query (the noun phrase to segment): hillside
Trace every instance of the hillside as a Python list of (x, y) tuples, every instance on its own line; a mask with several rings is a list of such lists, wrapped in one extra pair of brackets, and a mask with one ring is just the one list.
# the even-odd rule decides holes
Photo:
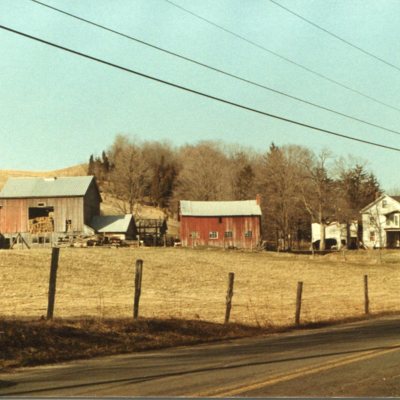
[(2, 188), (9, 177), (49, 177), (72, 176), (83, 176), (87, 174), (87, 164), (80, 164), (62, 169), (50, 171), (34, 171), (12, 170), (0, 170), (0, 189)]
[[(106, 193), (102, 193), (102, 197), (101, 210), (102, 214), (107, 215), (116, 215), (124, 213), (123, 205), (120, 200), (117, 199), (111, 195)], [(157, 207), (153, 207), (148, 205), (140, 205), (134, 210), (134, 214), (136, 218), (157, 219), (161, 219), (165, 218), (165, 214), (163, 210)], [(168, 234), (176, 236), (180, 235), (179, 234), (179, 223), (176, 219), (170, 218), (168, 220)], [(124, 210), (128, 210), (127, 204)]]

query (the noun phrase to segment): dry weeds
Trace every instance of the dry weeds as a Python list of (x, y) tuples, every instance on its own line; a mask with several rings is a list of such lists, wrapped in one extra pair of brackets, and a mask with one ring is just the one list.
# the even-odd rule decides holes
[(264, 329), (235, 324), (231, 324), (227, 326), (200, 321), (170, 320), (152, 320), (142, 319), (138, 321), (113, 319), (109, 320), (88, 319), (78, 320), (55, 320), (50, 322), (43, 320), (32, 321), (0, 319), (0, 368), (4, 369), (65, 361), (82, 358), (88, 358), (101, 355), (108, 355), (163, 348), (180, 345), (190, 345), (220, 340), (251, 336), (264, 333)]
[[(304, 281), (302, 315), (302, 322), (313, 322), (362, 315), (364, 308), (363, 275), (369, 275), (370, 309), (372, 313), (387, 311), (400, 311), (398, 292), (400, 285), (400, 252), (384, 251), (384, 264), (378, 264), (378, 254), (372, 251), (348, 252), (345, 261), (340, 253), (315, 257), (300, 255), (213, 250), (198, 250), (175, 248), (141, 248), (137, 249), (93, 248), (83, 249), (61, 248), (57, 285), (55, 316), (65, 318), (88, 316), (99, 318), (124, 318), (132, 316), (135, 259), (144, 259), (144, 268), (140, 306), (140, 315), (149, 318), (179, 318), (223, 322), (228, 272), (235, 272), (235, 281), (231, 321), (265, 327), (293, 324), (297, 281)], [(0, 251), (0, 314), (9, 317), (24, 317), (35, 318), (46, 315), (50, 254), (50, 249)]]

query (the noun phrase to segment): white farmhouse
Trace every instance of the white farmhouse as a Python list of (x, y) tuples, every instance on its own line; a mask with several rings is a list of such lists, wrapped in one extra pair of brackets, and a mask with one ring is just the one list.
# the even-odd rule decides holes
[(384, 194), (368, 205), (361, 210), (363, 227), (363, 243), (368, 248), (375, 248), (384, 247), (393, 248), (400, 247), (400, 196), (391, 196)]

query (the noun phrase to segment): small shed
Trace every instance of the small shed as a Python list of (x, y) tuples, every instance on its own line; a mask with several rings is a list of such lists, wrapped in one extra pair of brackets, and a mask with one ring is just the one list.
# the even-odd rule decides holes
[[(346, 246), (351, 249), (357, 248), (358, 228), (358, 224), (356, 220), (352, 222), (348, 228), (346, 224), (334, 221), (324, 226), (325, 232), (325, 249), (341, 249)], [(321, 225), (318, 223), (312, 223), (312, 241), (314, 248), (319, 249), (320, 245), (321, 233)], [(348, 239), (350, 242), (346, 243)], [(349, 229), (349, 232), (346, 230)]]
[(261, 238), (261, 218), (262, 214), (260, 206), (260, 199), (258, 195), (256, 200), (230, 201), (190, 201), (184, 200), (180, 201), (180, 237), (182, 246), (190, 247), (203, 246), (212, 246), (228, 248), (244, 248), (251, 249), (256, 247), (260, 244)]
[(134, 218), (132, 214), (127, 214), (123, 215), (99, 216), (93, 217), (89, 225), (94, 229), (96, 233), (100, 233), (108, 237), (117, 237), (122, 240), (132, 240), (136, 239), (137, 231)]
[(143, 218), (137, 220), (137, 233), (140, 240), (144, 242), (145, 245), (150, 246), (160, 246), (165, 243), (166, 235), (168, 229), (167, 218), (150, 219), (152, 218)]

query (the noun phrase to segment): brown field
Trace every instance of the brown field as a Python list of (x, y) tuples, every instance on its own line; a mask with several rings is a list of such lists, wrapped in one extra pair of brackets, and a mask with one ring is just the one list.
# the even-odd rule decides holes
[[(269, 253), (249, 253), (236, 251), (183, 249), (179, 248), (89, 248), (85, 249), (63, 248), (60, 253), (55, 316), (63, 318), (89, 316), (99, 318), (130, 317), (132, 313), (135, 259), (144, 259), (144, 267), (140, 315), (144, 317), (198, 319), (216, 322), (223, 322), (228, 272), (236, 272), (231, 321), (262, 326), (280, 326), (293, 324), (297, 281), (304, 281), (303, 297), (302, 322), (314, 322), (362, 315), (364, 310), (363, 275), (369, 274), (370, 307), (371, 313), (400, 311), (400, 252), (388, 251), (383, 254), (384, 264), (379, 264), (377, 251), (348, 252), (345, 262), (340, 254), (332, 254), (311, 259), (310, 256)], [(9, 317), (39, 317), (46, 314), (50, 253), (50, 249), (30, 250), (0, 250), (0, 314)]]

